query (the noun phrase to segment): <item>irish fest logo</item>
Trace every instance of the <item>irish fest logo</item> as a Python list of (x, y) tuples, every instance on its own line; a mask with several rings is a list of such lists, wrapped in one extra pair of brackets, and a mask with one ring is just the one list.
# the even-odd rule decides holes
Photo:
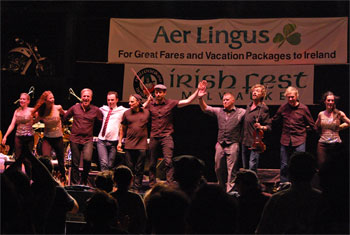
[[(153, 94), (155, 85), (160, 84), (164, 84), (164, 81), (162, 76), (160, 72), (157, 70), (153, 68), (145, 68), (136, 73), (140, 79), (140, 80), (135, 75), (133, 81), (133, 86), (136, 93), (140, 95), (144, 98), (147, 98), (148, 94), (149, 93)], [(142, 83), (140, 82), (141, 79)]]

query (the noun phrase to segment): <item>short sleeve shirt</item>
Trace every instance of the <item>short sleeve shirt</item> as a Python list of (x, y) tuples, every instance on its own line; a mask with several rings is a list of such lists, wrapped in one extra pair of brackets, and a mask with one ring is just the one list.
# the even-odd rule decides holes
[(135, 112), (131, 109), (127, 110), (123, 115), (121, 124), (122, 123), (125, 127), (126, 125), (126, 132), (125, 149), (147, 149), (147, 140), (148, 134), (147, 129), (147, 125), (149, 121), (150, 115), (149, 111), (147, 109), (143, 109), (141, 108), (139, 112)]
[(162, 103), (158, 104), (154, 101), (147, 106), (147, 108), (150, 112), (151, 116), (151, 137), (163, 137), (171, 135), (174, 131), (173, 120), (173, 114), (175, 109), (176, 109), (179, 102), (178, 100), (165, 99)]

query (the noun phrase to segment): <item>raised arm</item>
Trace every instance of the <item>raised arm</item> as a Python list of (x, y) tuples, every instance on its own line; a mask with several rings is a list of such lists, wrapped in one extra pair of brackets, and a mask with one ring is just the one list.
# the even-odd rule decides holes
[(205, 111), (207, 107), (207, 105), (203, 99), (203, 97), (207, 94), (206, 89), (207, 82), (208, 81), (204, 80), (198, 85), (198, 93), (199, 103), (202, 111)]
[(207, 109), (207, 105), (204, 100), (203, 97), (199, 97), (199, 104), (202, 111), (205, 111)]
[(151, 94), (150, 94), (145, 102), (144, 102), (142, 106), (145, 108), (147, 107), (150, 102), (153, 98)]
[(177, 106), (179, 108), (184, 107), (188, 105), (198, 96), (198, 91), (199, 91), (197, 88), (196, 90), (191, 96), (186, 99), (182, 100), (180, 100)]
[(79, 205), (77, 201), (76, 201), (74, 197), (73, 197), (68, 193), (67, 193), (69, 197), (73, 202), (73, 207), (69, 212), (73, 214), (75, 214), (79, 212)]

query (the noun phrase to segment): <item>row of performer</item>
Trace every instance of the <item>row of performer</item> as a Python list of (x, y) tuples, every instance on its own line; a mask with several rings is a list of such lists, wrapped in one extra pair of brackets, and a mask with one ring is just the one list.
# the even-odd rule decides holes
[[(252, 101), (245, 109), (236, 107), (234, 95), (226, 92), (223, 97), (223, 107), (214, 107), (207, 105), (205, 101), (207, 82), (204, 80), (199, 83), (197, 90), (185, 100), (175, 100), (166, 98), (166, 86), (158, 83), (154, 88), (154, 97), (150, 94), (144, 103), (140, 95), (134, 94), (129, 96), (129, 109), (118, 105), (118, 94), (114, 90), (107, 93), (107, 105), (100, 107), (91, 104), (94, 92), (88, 88), (81, 90), (81, 102), (74, 105), (67, 110), (63, 109), (61, 105), (56, 105), (54, 97), (51, 91), (45, 91), (38, 100), (33, 108), (29, 107), (30, 97), (27, 93), (20, 94), (20, 107), (15, 110), (12, 121), (2, 141), (2, 145), (6, 144), (8, 135), (16, 128), (15, 141), (15, 159), (23, 162), (26, 172), (30, 178), (31, 171), (29, 162), (25, 158), (25, 151), (33, 151), (34, 137), (33, 123), (41, 121), (45, 124), (42, 146), (42, 155), (50, 156), (52, 149), (56, 152), (62, 182), (66, 180), (65, 175), (62, 123), (74, 118), (69, 139), (72, 156), (71, 183), (75, 184), (87, 184), (88, 174), (90, 170), (93, 148), (93, 129), (96, 120), (101, 121), (102, 125), (98, 137), (97, 146), (101, 170), (108, 170), (113, 166), (117, 151), (125, 151), (125, 162), (132, 170), (135, 176), (133, 189), (137, 191), (142, 186), (143, 172), (146, 154), (148, 147), (150, 152), (149, 185), (151, 188), (156, 182), (156, 166), (160, 148), (165, 164), (166, 181), (171, 184), (173, 180), (173, 168), (172, 163), (174, 144), (172, 135), (174, 131), (173, 118), (175, 109), (189, 105), (198, 97), (201, 111), (216, 118), (218, 123), (218, 131), (215, 155), (215, 171), (219, 184), (229, 192), (233, 191), (237, 160), (241, 148), (243, 167), (256, 171), (259, 161), (259, 157), (265, 148), (262, 138), (263, 134), (272, 130), (272, 122), (282, 121), (282, 132), (280, 140), (280, 179), (282, 183), (289, 181), (287, 170), (288, 161), (294, 151), (305, 151), (307, 130), (319, 131), (320, 136), (317, 148), (318, 160), (319, 165), (334, 154), (341, 143), (339, 131), (349, 127), (350, 120), (344, 113), (336, 108), (337, 96), (328, 91), (323, 96), (325, 110), (320, 112), (315, 123), (307, 106), (300, 102), (298, 90), (294, 87), (288, 87), (284, 93), (287, 102), (279, 107), (276, 113), (270, 118), (268, 106), (264, 102), (266, 91), (265, 85), (257, 84), (251, 87)], [(83, 170), (80, 175), (79, 168), (80, 158), (83, 154)], [(123, 146), (121, 142), (122, 138), (126, 138)], [(150, 139), (149, 146), (146, 142)]]

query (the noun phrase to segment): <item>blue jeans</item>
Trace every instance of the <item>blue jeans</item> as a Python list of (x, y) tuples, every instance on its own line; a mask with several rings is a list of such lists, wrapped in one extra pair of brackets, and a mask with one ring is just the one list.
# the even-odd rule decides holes
[(289, 181), (288, 170), (288, 165), (291, 155), (295, 152), (305, 152), (306, 144), (304, 143), (298, 146), (290, 146), (292, 145), (287, 146), (281, 145), (280, 152), (280, 182), (282, 183), (287, 182)]
[(116, 148), (118, 141), (114, 141), (102, 140), (98, 139), (97, 146), (98, 154), (99, 158), (100, 166), (101, 171), (112, 169), (114, 166), (116, 156), (116, 152), (117, 152)]
[(239, 151), (239, 143), (234, 143), (230, 145), (223, 146), (219, 143), (217, 143), (215, 147), (216, 148), (215, 157), (215, 171), (218, 181), (219, 185), (223, 188), (228, 192), (232, 191), (234, 186), (234, 182), (233, 182), (236, 174), (237, 168), (237, 159)]
[(242, 146), (242, 158), (243, 168), (252, 170), (256, 172), (258, 167), (260, 154), (258, 152), (248, 149), (251, 147), (243, 145)]

